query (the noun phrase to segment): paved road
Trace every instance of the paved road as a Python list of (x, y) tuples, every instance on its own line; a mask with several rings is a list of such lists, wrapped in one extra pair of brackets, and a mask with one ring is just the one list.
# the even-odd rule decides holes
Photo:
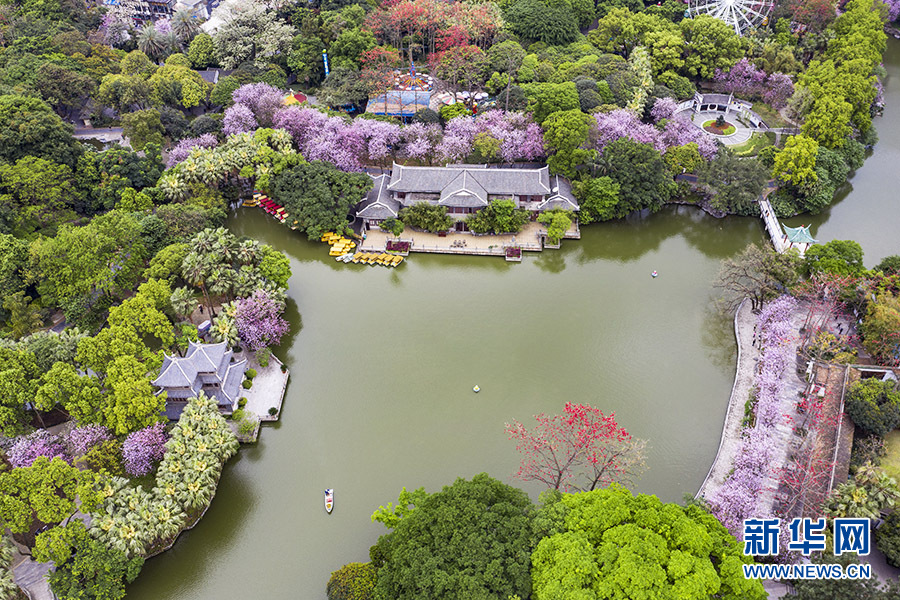
[(54, 596), (45, 577), (50, 568), (50, 563), (38, 563), (28, 559), (13, 568), (15, 581), (21, 588), (25, 589), (30, 596), (32, 600), (54, 600)]

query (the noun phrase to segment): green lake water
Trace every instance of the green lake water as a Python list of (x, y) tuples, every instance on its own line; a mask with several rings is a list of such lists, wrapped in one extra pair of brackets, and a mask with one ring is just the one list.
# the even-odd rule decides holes
[[(708, 304), (719, 263), (751, 242), (766, 242), (760, 220), (747, 218), (715, 219), (687, 206), (670, 207), (651, 217), (585, 227), (581, 241), (565, 241), (561, 250), (526, 255), (522, 264), (509, 264), (499, 258), (414, 255), (396, 269), (339, 264), (327, 255), (327, 247), (281, 227), (259, 210), (241, 209), (229, 224), (236, 234), (251, 236), (288, 253), (292, 262), (289, 315), (293, 331), (276, 353), (292, 370), (280, 423), (264, 427), (259, 444), (245, 448), (227, 465), (216, 497), (205, 518), (168, 552), (149, 561), (129, 592), (129, 599), (214, 600), (248, 598), (321, 600), (329, 574), (347, 562), (368, 560), (368, 548), (385, 529), (369, 520), (377, 506), (395, 500), (401, 487), (435, 489), (483, 471), (511, 484), (520, 458), (504, 432), (504, 423), (514, 418), (530, 424), (535, 413), (560, 413), (566, 401), (589, 403), (615, 415), (632, 434), (649, 440), (648, 470), (634, 487), (672, 502), (697, 491), (715, 455), (733, 378), (734, 344), (730, 321), (715, 318)], [(790, 220), (791, 224), (811, 223), (818, 239), (859, 239), (870, 267), (886, 254), (900, 253), (897, 231), (900, 215), (900, 44), (892, 39), (888, 52), (887, 111), (876, 123), (882, 141), (826, 214)], [(335, 513), (324, 514), (323, 489), (335, 488)], [(524, 486), (536, 499), (538, 486)]]

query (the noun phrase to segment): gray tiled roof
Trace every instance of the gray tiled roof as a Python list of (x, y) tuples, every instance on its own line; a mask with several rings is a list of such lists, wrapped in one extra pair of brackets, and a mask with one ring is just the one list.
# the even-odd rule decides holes
[(548, 168), (530, 169), (492, 169), (477, 167), (410, 167), (394, 164), (390, 183), (387, 188), (394, 192), (426, 192), (439, 193), (458, 176), (461, 170), (479, 184), (488, 194), (495, 195), (513, 194), (518, 195), (543, 195), (550, 194)]
[(368, 192), (366, 196), (357, 206), (357, 216), (365, 218), (376, 219), (385, 219), (391, 217), (397, 217), (400, 207), (400, 202), (394, 199), (388, 190), (387, 186), (389, 179), (388, 175), (381, 175), (373, 178), (374, 182), (373, 188)]
[(439, 204), (443, 205), (460, 206), (487, 206), (488, 202), (488, 191), (472, 176), (468, 170), (463, 170), (442, 189)]
[(564, 178), (557, 175), (550, 177), (553, 192), (539, 205), (539, 210), (544, 211), (556, 209), (560, 209), (576, 211), (580, 210), (579, 204), (577, 200), (573, 195), (570, 182)]
[(156, 393), (167, 392), (167, 406), (166, 413), (169, 418), (177, 418), (183, 407), (178, 406), (184, 401), (204, 391), (211, 397), (215, 398), (220, 407), (232, 408), (240, 394), (240, 387), (247, 364), (246, 360), (231, 362), (233, 353), (224, 342), (216, 344), (203, 344), (190, 342), (185, 357), (165, 356), (159, 375), (152, 383), (160, 389)]

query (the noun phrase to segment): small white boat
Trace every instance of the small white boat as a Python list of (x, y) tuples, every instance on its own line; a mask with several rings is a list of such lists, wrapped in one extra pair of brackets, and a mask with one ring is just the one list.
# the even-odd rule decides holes
[(353, 259), (354, 254), (352, 253), (348, 253), (339, 258), (345, 263), (350, 263)]
[(334, 493), (333, 489), (325, 489), (325, 506), (326, 512), (330, 514), (332, 512), (334, 505)]

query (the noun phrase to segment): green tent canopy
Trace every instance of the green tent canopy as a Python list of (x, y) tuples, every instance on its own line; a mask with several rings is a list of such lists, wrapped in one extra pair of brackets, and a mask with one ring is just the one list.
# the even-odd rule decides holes
[(816, 243), (819, 242), (812, 237), (809, 231), (810, 226), (793, 228), (782, 224), (784, 230), (788, 240), (792, 243)]

